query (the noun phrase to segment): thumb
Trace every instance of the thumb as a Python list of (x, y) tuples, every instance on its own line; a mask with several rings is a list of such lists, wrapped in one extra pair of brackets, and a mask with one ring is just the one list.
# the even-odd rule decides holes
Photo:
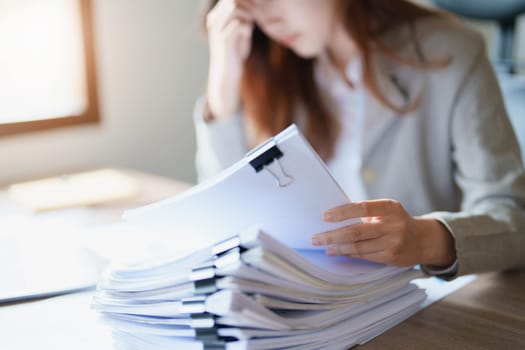
[(245, 23), (240, 27), (238, 34), (237, 47), (238, 53), (240, 57), (243, 62), (247, 59), (251, 51), (252, 45), (253, 27), (254, 27), (252, 23)]

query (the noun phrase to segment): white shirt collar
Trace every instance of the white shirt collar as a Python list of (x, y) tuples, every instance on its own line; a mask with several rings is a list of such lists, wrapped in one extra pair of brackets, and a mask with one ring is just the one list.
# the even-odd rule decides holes
[[(341, 76), (339, 71), (334, 66), (327, 53), (324, 53), (318, 57), (315, 64), (315, 78), (318, 84), (324, 89), (330, 91), (330, 94), (334, 96), (338, 96), (343, 93), (347, 93), (350, 88)], [(356, 88), (359, 88), (362, 84), (362, 70), (361, 59), (358, 57), (354, 57), (347, 65), (345, 69), (346, 78), (353, 83)]]

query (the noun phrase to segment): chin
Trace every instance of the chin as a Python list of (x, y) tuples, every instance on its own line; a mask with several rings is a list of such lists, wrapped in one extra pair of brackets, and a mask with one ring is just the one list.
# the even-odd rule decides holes
[(320, 48), (308, 47), (301, 47), (297, 46), (299, 47), (291, 47), (292, 51), (300, 57), (302, 58), (309, 59), (317, 57), (321, 54), (322, 50)]

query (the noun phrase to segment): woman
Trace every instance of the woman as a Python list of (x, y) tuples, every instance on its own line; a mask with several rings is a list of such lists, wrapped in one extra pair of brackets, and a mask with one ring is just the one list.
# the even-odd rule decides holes
[(195, 115), (198, 145), (197, 166), (200, 180), (216, 173), (242, 157), (247, 150), (293, 122), (297, 123), (354, 202), (323, 213), (326, 221), (338, 221), (356, 217), (364, 219), (362, 223), (333, 231), (313, 234), (311, 244), (325, 246), (328, 255), (345, 255), (400, 266), (421, 264), (427, 273), (450, 278), (460, 274), (514, 268), (525, 265), (525, 179), (519, 149), (505, 110), (494, 74), (486, 56), (482, 38), (447, 16), (402, 0), (220, 0), (211, 2), (205, 17), (210, 51), (209, 77), (206, 97), (198, 103)]

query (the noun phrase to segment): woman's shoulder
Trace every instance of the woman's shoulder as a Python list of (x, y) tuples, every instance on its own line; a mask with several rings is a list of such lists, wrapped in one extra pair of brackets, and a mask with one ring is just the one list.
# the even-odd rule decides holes
[[(422, 54), (424, 58), (433, 61), (449, 57), (452, 59), (452, 65), (457, 66), (469, 65), (481, 51), (485, 49), (484, 37), (479, 32), (465, 24), (455, 17), (445, 15), (441, 16), (437, 16), (431, 16), (422, 18), (414, 22), (412, 26), (405, 26), (394, 30), (385, 37), (385, 41), (388, 46), (396, 51), (401, 57), (405, 57), (409, 60)], [(413, 44), (415, 39), (417, 46), (417, 51)]]
[[(483, 35), (454, 18), (436, 16), (425, 18), (391, 32), (384, 43), (388, 45), (407, 64), (400, 64), (398, 60), (394, 60), (387, 56), (379, 56), (378, 60), (380, 69), (396, 76), (399, 83), (405, 84), (404, 88), (413, 99), (419, 98), (424, 85), (425, 94), (440, 101), (441, 107), (433, 110), (440, 110), (449, 103), (454, 103), (454, 99), (466, 80), (470, 76), (478, 62), (487, 62), (479, 68), (487, 72), (493, 68), (488, 64)], [(391, 67), (388, 71), (382, 66)], [(414, 66), (415, 62), (423, 64)]]
[(480, 50), (485, 48), (485, 43), (482, 34), (473, 28), (461, 22), (458, 18), (452, 17), (431, 17), (423, 18), (415, 22), (414, 28), (415, 36), (423, 50), (427, 50), (431, 53), (438, 50), (444, 53), (448, 52), (454, 56), (461, 55), (476, 55)]

